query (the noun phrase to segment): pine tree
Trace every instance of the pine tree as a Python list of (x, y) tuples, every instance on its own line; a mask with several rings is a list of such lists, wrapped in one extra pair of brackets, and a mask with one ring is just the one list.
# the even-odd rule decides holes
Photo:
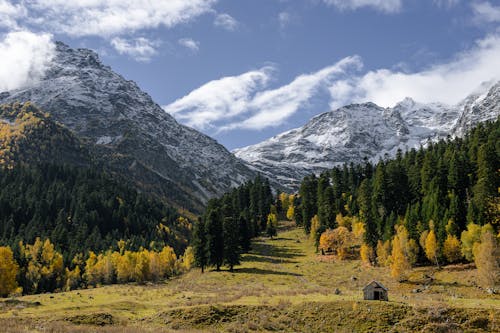
[(214, 209), (208, 213), (208, 216), (205, 227), (207, 236), (208, 262), (210, 265), (215, 266), (217, 271), (219, 271), (224, 259), (224, 245), (223, 228), (223, 224), (221, 220), (220, 214), (218, 209)]
[(317, 214), (317, 178), (313, 175), (304, 178), (299, 191), (301, 198), (301, 206), (303, 226), (307, 235), (310, 231), (310, 222), (313, 216)]
[(203, 273), (205, 268), (208, 263), (207, 242), (206, 235), (205, 224), (202, 218), (200, 218), (194, 223), (193, 230), (192, 241), (192, 245), (194, 253), (195, 263), (196, 266), (201, 268), (201, 272)]
[(233, 267), (239, 264), (240, 256), (241, 252), (239, 238), (239, 227), (238, 222), (231, 217), (226, 217), (223, 224), (224, 240), (224, 263), (228, 265), (231, 271), (233, 271)]
[(365, 222), (365, 227), (364, 242), (370, 247), (375, 248), (377, 244), (379, 238), (377, 230), (377, 227), (372, 214), (373, 211), (371, 203), (371, 187), (369, 179), (364, 179), (361, 183), (358, 192), (358, 205), (360, 210), (360, 214), (361, 220)]
[(272, 239), (273, 237), (277, 235), (277, 217), (275, 214), (271, 213), (270, 213), (267, 218), (266, 234)]

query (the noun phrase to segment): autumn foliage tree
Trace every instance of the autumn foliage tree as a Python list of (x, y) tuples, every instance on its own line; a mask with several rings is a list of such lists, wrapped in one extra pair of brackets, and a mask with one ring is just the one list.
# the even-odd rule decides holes
[(408, 232), (404, 226), (400, 225), (396, 227), (396, 234), (392, 241), (392, 250), (390, 259), (391, 261), (390, 266), (391, 272), (391, 276), (399, 281), (405, 280), (407, 271), (412, 267), (416, 260), (416, 254), (418, 249), (416, 243), (413, 239), (409, 239)]
[(462, 258), (461, 248), (461, 244), (459, 239), (456, 236), (448, 234), (446, 239), (443, 245), (443, 254), (446, 259), (449, 263), (454, 263), (458, 261)]
[(476, 265), (481, 285), (485, 288), (489, 288), (494, 289), (500, 282), (500, 249), (495, 235), (492, 232), (486, 231), (481, 236), (480, 242), (475, 243), (473, 249), (474, 257), (474, 261)]
[(352, 235), (350, 231), (345, 227), (342, 226), (335, 229), (328, 229), (321, 235), (319, 249), (325, 252), (334, 252), (337, 256), (341, 260), (346, 258), (351, 244), (351, 239)]
[(8, 296), (11, 292), (15, 291), (18, 286), (17, 282), (16, 277), (19, 271), (19, 267), (17, 263), (14, 259), (13, 253), (10, 247), (0, 247), (0, 297), (4, 297)]

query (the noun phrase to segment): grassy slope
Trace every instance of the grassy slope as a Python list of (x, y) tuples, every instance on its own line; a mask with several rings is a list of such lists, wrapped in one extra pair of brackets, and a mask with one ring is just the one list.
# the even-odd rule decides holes
[[(121, 331), (199, 330), (218, 331), (292, 331), (301, 332), (346, 331), (393, 331), (397, 332), (434, 331), (444, 327), (477, 331), (477, 327), (500, 332), (500, 297), (487, 295), (474, 286), (475, 271), (455, 267), (437, 271), (432, 268), (421, 268), (413, 271), (409, 283), (398, 284), (388, 277), (388, 268), (364, 268), (359, 261), (336, 262), (330, 258), (317, 256), (301, 230), (291, 228), (281, 232), (276, 240), (259, 239), (254, 242), (252, 252), (244, 256), (242, 264), (233, 272), (209, 272), (202, 274), (197, 270), (160, 285), (119, 285), (62, 293), (27, 296), (17, 299), (21, 303), (0, 304), (0, 324), (9, 331), (65, 331), (78, 329), (71, 323), (77, 323), (82, 332), (89, 329), (87, 323), (107, 325), (93, 330), (110, 332)], [(391, 303), (362, 301), (362, 287), (372, 279), (376, 279), (388, 286)], [(340, 295), (333, 293), (338, 287)], [(423, 292), (412, 293), (417, 288)]]

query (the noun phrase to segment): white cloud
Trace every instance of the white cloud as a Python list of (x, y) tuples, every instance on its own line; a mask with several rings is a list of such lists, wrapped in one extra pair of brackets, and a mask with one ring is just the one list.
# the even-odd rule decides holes
[(271, 78), (274, 68), (272, 67), (265, 67), (258, 70), (251, 71), (237, 76), (226, 77), (209, 82), (180, 99), (169, 105), (164, 107), (165, 110), (173, 115), (179, 120), (193, 127), (201, 129), (205, 129), (213, 127), (215, 123), (225, 119), (230, 119), (247, 112), (251, 97), (256, 90), (261, 89), (267, 85)]
[(193, 52), (195, 52), (199, 51), (199, 45), (200, 43), (192, 39), (188, 38), (183, 38), (178, 40), (179, 45), (180, 45), (188, 49)]
[(220, 27), (229, 31), (233, 31), (237, 29), (239, 24), (237, 20), (232, 17), (231, 15), (224, 13), (217, 15), (214, 21), (214, 25), (218, 27)]
[(342, 10), (354, 10), (359, 9), (365, 7), (369, 7), (382, 12), (391, 13), (399, 12), (402, 7), (402, 0), (324, 0), (322, 1), (328, 5), (334, 6)]
[(345, 80), (340, 80), (331, 85), (330, 91), (332, 98), (331, 107), (335, 108), (349, 103), (370, 101), (385, 107), (392, 106), (406, 97), (410, 97), (420, 102), (441, 102), (449, 104), (456, 104), (483, 82), (495, 80), (500, 80), (500, 35), (490, 35), (476, 43), (474, 47), (458, 54), (449, 62), (435, 65), (419, 72), (409, 73), (395, 71), (384, 69), (369, 72), (364, 75)]
[(0, 0), (0, 27), (11, 29), (17, 29), (19, 28), (17, 20), (26, 16), (27, 14), (26, 8), (20, 4), (13, 4), (8, 1), (4, 0)]
[(154, 42), (142, 37), (131, 40), (124, 39), (119, 37), (115, 37), (110, 42), (112, 46), (116, 49), (118, 53), (128, 55), (138, 61), (146, 62), (150, 60), (157, 52), (155, 48), (158, 44), (157, 42)]
[(0, 41), (0, 57), (2, 64), (0, 67), (0, 91), (6, 91), (25, 87), (38, 80), (42, 77), (55, 54), (55, 47), (50, 34), (36, 34), (25, 31), (18, 31), (6, 34)]
[(31, 21), (38, 26), (48, 27), (53, 31), (61, 32), (75, 37), (88, 36), (116, 36), (145, 29), (156, 28), (161, 26), (170, 27), (187, 22), (203, 14), (211, 11), (217, 0), (171, 0), (165, 1), (135, 0), (33, 0), (24, 2), (30, 13)]
[(493, 6), (490, 2), (486, 1), (487, 2), (473, 2), (472, 6), (474, 13), (474, 20), (479, 23), (495, 23), (500, 22), (500, 6)]
[(348, 57), (333, 65), (310, 74), (300, 75), (288, 84), (275, 89), (266, 89), (275, 72), (274, 67), (265, 67), (259, 70), (248, 72), (238, 76), (227, 77), (207, 83), (184, 97), (165, 107), (166, 111), (172, 114), (180, 121), (199, 129), (215, 128), (219, 131), (231, 130), (239, 128), (252, 129), (259, 129), (277, 126), (281, 124), (294, 114), (321, 90), (329, 85), (333, 79), (345, 73), (348, 69), (359, 68), (360, 62), (359, 57)]
[(322, 89), (327, 86), (336, 78), (341, 75), (346, 73), (347, 70), (360, 69), (362, 65), (358, 56), (345, 58), (333, 65), (322, 69), (314, 73), (301, 75), (294, 79), (291, 83), (276, 89), (258, 92), (251, 101), (247, 107), (255, 112), (246, 120), (231, 123), (222, 127), (221, 130), (230, 130), (238, 128), (251, 129), (260, 129), (270, 127), (279, 126), (294, 114)]

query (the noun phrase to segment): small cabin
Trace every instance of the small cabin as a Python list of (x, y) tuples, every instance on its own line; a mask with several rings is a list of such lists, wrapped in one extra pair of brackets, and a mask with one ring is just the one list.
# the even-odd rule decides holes
[(363, 288), (364, 298), (366, 300), (375, 300), (388, 301), (388, 289), (381, 284), (381, 283), (374, 280), (373, 280)]

